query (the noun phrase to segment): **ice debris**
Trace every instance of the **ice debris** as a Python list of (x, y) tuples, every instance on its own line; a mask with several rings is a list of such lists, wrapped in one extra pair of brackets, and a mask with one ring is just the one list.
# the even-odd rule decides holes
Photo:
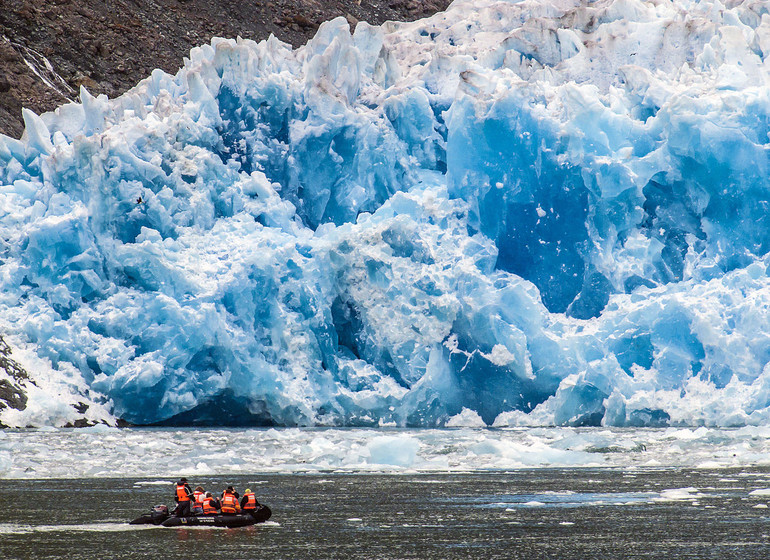
[[(306, 46), (295, 50), (278, 41), (218, 40), (194, 49), (174, 77), (159, 70), (114, 101), (81, 90), (80, 99), (41, 116), (25, 110), (23, 139), (0, 138), (0, 332), (34, 351), (35, 376), (59, 380), (77, 399), (86, 396), (118, 417), (137, 424), (435, 426), (472, 420), (502, 426), (541, 424), (638, 426), (766, 424), (770, 419), (770, 287), (767, 271), (769, 243), (770, 15), (764, 2), (701, 1), (456, 0), (447, 11), (415, 23), (349, 27), (343, 18), (326, 23)], [(56, 399), (28, 394), (30, 410), (51, 412), (26, 421), (58, 424)]]

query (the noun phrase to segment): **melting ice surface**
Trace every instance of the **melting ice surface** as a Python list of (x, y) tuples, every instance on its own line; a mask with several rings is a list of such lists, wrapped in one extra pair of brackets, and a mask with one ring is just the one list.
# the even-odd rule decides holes
[[(714, 476), (752, 478), (751, 499), (767, 500), (770, 492), (770, 427), (718, 428), (636, 428), (630, 429), (551, 427), (488, 429), (379, 429), (367, 428), (159, 429), (121, 429), (99, 426), (80, 430), (60, 429), (0, 431), (0, 478), (13, 479), (78, 478), (135, 478), (137, 487), (167, 485), (182, 474), (195, 478), (217, 475), (258, 475), (262, 473), (388, 473), (397, 474), (474, 472), (550, 468), (620, 468), (630, 477), (638, 470), (677, 468), (734, 469)], [(504, 503), (506, 507), (522, 507), (531, 502), (568, 504), (608, 502), (630, 503), (639, 500), (683, 500), (699, 498), (696, 489), (670, 489), (654, 495), (622, 495), (521, 496), (487, 503)], [(428, 476), (416, 481), (426, 484), (437, 482)]]
[[(85, 415), (119, 417), (137, 424), (419, 426), (493, 425), (726, 426), (767, 424), (770, 419), (770, 283), (767, 272), (770, 231), (768, 160), (770, 120), (770, 16), (766, 2), (458, 0), (444, 13), (412, 24), (358, 25), (353, 34), (341, 18), (323, 25), (307, 46), (294, 50), (279, 41), (218, 40), (194, 50), (174, 77), (158, 70), (117, 100), (89, 96), (40, 117), (26, 110), (23, 140), (0, 138), (0, 328), (34, 378), (26, 411), (3, 410), (0, 420), (7, 425), (61, 425), (68, 418), (62, 402), (91, 404)], [(406, 447), (404, 463), (420, 450)]]

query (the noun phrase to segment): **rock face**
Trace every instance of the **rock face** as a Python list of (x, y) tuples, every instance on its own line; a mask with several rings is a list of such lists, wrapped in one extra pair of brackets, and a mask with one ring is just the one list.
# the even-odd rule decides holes
[[(10, 358), (11, 352), (11, 348), (5, 341), (1, 335), (0, 338), (0, 411), (9, 407), (18, 410), (23, 410), (26, 408), (27, 398), (24, 388), (25, 383), (30, 382), (27, 372), (16, 362)], [(0, 422), (0, 428), (4, 426)]]
[(259, 41), (272, 35), (295, 46), (303, 44), (313, 36), (321, 23), (338, 16), (346, 17), (352, 26), (359, 21), (378, 24), (388, 20), (413, 20), (447, 8), (449, 0), (159, 0), (117, 0), (106, 2), (99, 0), (4, 0), (0, 16), (0, 132), (15, 137), (20, 136), (24, 129), (21, 114), (22, 106), (41, 114), (77, 97), (80, 86), (85, 86), (92, 95), (105, 94), (114, 99), (158, 68), (174, 73), (191, 48), (207, 42), (214, 36), (233, 38), (239, 36)]

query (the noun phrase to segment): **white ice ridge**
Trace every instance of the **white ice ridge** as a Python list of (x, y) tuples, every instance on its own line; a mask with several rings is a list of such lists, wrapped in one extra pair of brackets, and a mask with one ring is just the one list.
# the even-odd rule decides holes
[[(271, 429), (122, 429), (100, 426), (80, 430), (60, 429), (0, 431), (0, 479), (99, 478), (134, 478), (136, 487), (172, 487), (172, 482), (182, 474), (191, 479), (216, 475), (256, 475), (263, 473), (315, 473), (324, 472), (431, 473), (496, 471), (510, 469), (565, 468), (603, 468), (622, 469), (631, 476), (635, 470), (686, 468), (717, 471), (714, 476), (750, 477), (752, 489), (743, 496), (755, 503), (767, 500), (770, 493), (770, 427), (632, 429), (552, 427), (547, 428), (459, 429), (302, 428)], [(654, 501), (693, 500), (702, 496), (698, 489), (665, 489)], [(436, 483), (431, 478), (415, 482)]]
[(763, 2), (676, 1), (456, 0), (446, 12), (415, 23), (349, 27), (341, 18), (323, 25), (307, 46), (294, 50), (274, 38), (261, 42), (219, 39), (193, 50), (175, 77), (158, 71), (116, 100), (88, 95), (41, 117), (26, 110), (23, 140), (0, 139), (0, 333), (34, 360), (33, 377), (43, 379), (25, 411), (3, 410), (0, 419), (5, 425), (60, 425), (67, 421), (43, 387), (95, 404), (132, 423), (400, 426), (527, 425), (597, 425), (630, 426), (767, 424), (770, 419), (770, 287), (767, 268), (770, 245), (769, 122), (770, 8)]

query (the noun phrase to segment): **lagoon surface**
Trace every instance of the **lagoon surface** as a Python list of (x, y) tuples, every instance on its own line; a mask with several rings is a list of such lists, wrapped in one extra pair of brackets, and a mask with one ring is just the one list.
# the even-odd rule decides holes
[(255, 489), (260, 500), (273, 508), (273, 517), (267, 524), (239, 529), (195, 528), (170, 529), (128, 525), (128, 521), (156, 503), (171, 503), (171, 482), (130, 478), (29, 479), (0, 481), (3, 506), (0, 510), (0, 556), (4, 559), (56, 559), (235, 558), (301, 559), (306, 558), (406, 559), (527, 558), (581, 559), (592, 558), (766, 558), (770, 552), (770, 489), (770, 469), (652, 469), (545, 468), (494, 472), (401, 474), (330, 473), (205, 476), (191, 481), (217, 491), (228, 484)]

